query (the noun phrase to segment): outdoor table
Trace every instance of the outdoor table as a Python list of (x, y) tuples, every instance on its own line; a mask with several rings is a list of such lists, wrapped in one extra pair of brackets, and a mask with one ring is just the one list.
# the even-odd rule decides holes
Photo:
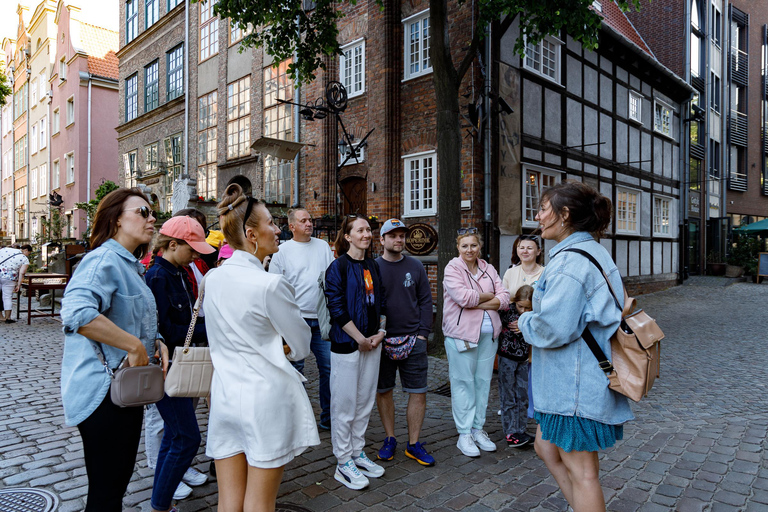
[[(66, 288), (69, 276), (66, 274), (44, 273), (36, 273), (32, 274), (26, 274), (20, 289), (17, 293), (17, 314), (16, 319), (18, 320), (21, 313), (27, 313), (28, 319), (29, 326), (32, 318), (43, 317), (54, 317), (58, 315), (55, 311), (55, 290), (60, 289), (62, 290)], [(32, 297), (37, 290), (51, 290), (51, 308), (50, 313), (42, 311), (39, 309), (31, 310)], [(22, 290), (27, 290), (28, 305), (26, 310), (21, 311), (21, 294)], [(33, 314), (32, 311), (37, 311), (37, 314)]]

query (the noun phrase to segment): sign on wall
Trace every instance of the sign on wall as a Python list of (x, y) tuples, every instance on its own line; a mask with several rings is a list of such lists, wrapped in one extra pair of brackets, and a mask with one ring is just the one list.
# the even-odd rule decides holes
[(436, 249), (438, 240), (438, 235), (435, 229), (430, 225), (423, 223), (417, 223), (409, 226), (406, 236), (405, 245), (407, 251), (411, 254), (417, 256), (421, 256), (428, 255)]

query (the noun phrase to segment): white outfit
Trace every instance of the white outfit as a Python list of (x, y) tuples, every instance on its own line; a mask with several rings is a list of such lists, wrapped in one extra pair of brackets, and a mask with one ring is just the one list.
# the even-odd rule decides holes
[(297, 303), (304, 318), (317, 319), (317, 309), (319, 291), (318, 278), (321, 272), (326, 270), (333, 260), (333, 256), (328, 242), (312, 237), (309, 242), (298, 242), (294, 240), (290, 240), (280, 245), (278, 252), (273, 255), (269, 266), (269, 272), (275, 274), (282, 274), (294, 288)]
[(357, 350), (349, 354), (331, 353), (331, 368), (330, 385), (332, 398), (331, 403), (331, 431), (333, 452), (340, 465), (360, 455), (365, 445), (365, 435), (375, 398), (381, 355), (381, 344), (375, 349), (365, 352)]
[[(291, 365), (289, 360), (303, 360), (309, 353), (310, 330), (294, 300), (294, 291), (286, 279), (265, 272), (261, 263), (254, 255), (238, 250), (220, 267), (206, 277), (204, 303), (207, 312), (206, 329), (214, 370), (211, 393), (211, 403), (206, 452), (209, 457), (220, 459), (244, 453), (250, 466), (261, 468), (281, 467), (311, 446), (319, 444), (319, 438), (311, 405), (302, 383), (305, 379)], [(283, 351), (283, 338), (291, 350), (287, 358)]]
[(18, 282), (19, 272), (24, 265), (29, 265), (29, 259), (23, 254), (21, 250), (9, 247), (0, 249), (0, 290), (2, 294), (4, 309), (9, 311), (12, 310), (12, 301), (14, 290)]

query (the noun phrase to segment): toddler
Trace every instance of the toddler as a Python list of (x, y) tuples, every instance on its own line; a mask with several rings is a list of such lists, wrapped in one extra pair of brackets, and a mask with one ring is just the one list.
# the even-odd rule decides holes
[(508, 310), (499, 311), (502, 324), (502, 330), (499, 338), (498, 351), (499, 358), (498, 365), (498, 376), (502, 425), (505, 438), (509, 446), (518, 448), (530, 443), (534, 439), (525, 432), (527, 424), (528, 392), (528, 374), (530, 345), (526, 343), (517, 326), (517, 320), (521, 314), (532, 310), (532, 297), (534, 289), (530, 286), (524, 285), (519, 288), (514, 296), (513, 303)]

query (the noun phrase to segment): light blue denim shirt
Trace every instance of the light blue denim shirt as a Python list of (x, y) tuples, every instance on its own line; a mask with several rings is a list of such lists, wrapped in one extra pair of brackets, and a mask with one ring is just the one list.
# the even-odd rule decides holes
[(526, 341), (533, 346), (532, 365), (533, 401), (535, 410), (544, 413), (581, 417), (616, 426), (634, 418), (626, 397), (608, 389), (609, 381), (581, 335), (587, 325), (606, 355), (610, 358), (610, 338), (619, 326), (621, 314), (601, 273), (585, 256), (576, 253), (560, 251), (567, 248), (579, 248), (591, 254), (603, 267), (623, 303), (621, 276), (609, 253), (586, 232), (575, 232), (555, 246), (549, 253), (550, 260), (537, 284), (533, 297), (532, 311), (521, 315), (518, 325)]
[[(143, 280), (144, 267), (127, 249), (111, 238), (95, 250), (87, 254), (78, 266), (64, 293), (61, 312), (65, 342), (61, 373), (61, 388), (66, 424), (72, 426), (77, 425), (86, 419), (97, 409), (109, 390), (110, 379), (94, 350), (94, 342), (76, 332), (81, 327), (88, 324), (102, 314), (123, 330), (138, 337), (146, 347), (148, 355), (152, 358), (157, 332), (157, 313), (154, 296)], [(103, 351), (110, 368), (116, 368), (127, 352), (105, 344), (96, 343)]]

